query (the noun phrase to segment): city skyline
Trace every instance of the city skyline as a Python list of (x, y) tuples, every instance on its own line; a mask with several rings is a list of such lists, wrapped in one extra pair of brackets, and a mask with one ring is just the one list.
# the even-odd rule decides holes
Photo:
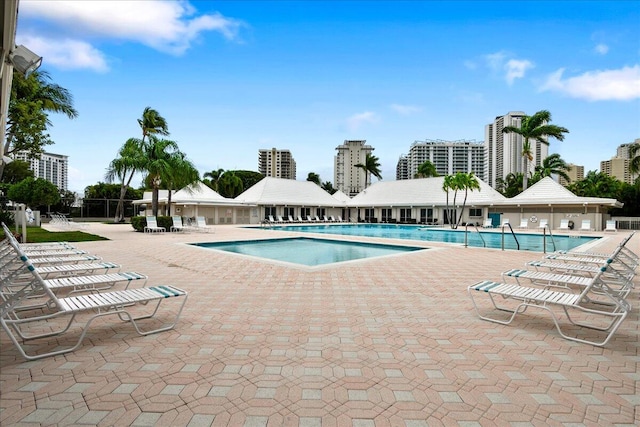
[(255, 152), (267, 146), (290, 150), (296, 161), (299, 181), (314, 171), (324, 181), (333, 181), (335, 148), (347, 139), (367, 140), (381, 164), (383, 180), (393, 180), (398, 159), (415, 140), (430, 139), (484, 141), (484, 126), (510, 111), (522, 111), (529, 115), (545, 108), (552, 113), (553, 123), (570, 129), (564, 142), (552, 140), (548, 153), (559, 153), (566, 161), (599, 171), (599, 162), (615, 156), (618, 145), (632, 142), (640, 136), (640, 31), (636, 25), (640, 16), (640, 4), (633, 2), (554, 2), (553, 11), (546, 2), (523, 2), (504, 7), (502, 2), (117, 2), (38, 2), (21, 0), (16, 41), (44, 57), (42, 69), (50, 73), (53, 82), (71, 91), (80, 117), (74, 120), (53, 113), (49, 132), (55, 143), (44, 150), (69, 156), (69, 189), (78, 191), (103, 180), (107, 166), (127, 138), (141, 136), (137, 121), (146, 105), (155, 109), (167, 119), (171, 136), (202, 173), (220, 168), (256, 170)]

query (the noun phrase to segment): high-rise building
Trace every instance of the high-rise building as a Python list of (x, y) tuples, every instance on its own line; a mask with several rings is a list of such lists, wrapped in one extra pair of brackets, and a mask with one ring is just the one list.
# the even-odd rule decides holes
[(354, 166), (358, 164), (365, 164), (367, 154), (371, 154), (374, 148), (366, 144), (366, 140), (345, 140), (344, 143), (336, 148), (338, 152), (334, 159), (334, 185), (336, 189), (341, 191), (350, 196), (354, 196), (363, 190), (370, 182), (370, 176), (360, 168)]
[(573, 182), (583, 180), (584, 178), (584, 166), (572, 164), (566, 164), (571, 168), (566, 173), (570, 179), (570, 182), (569, 182), (561, 176), (559, 176), (559, 183), (564, 186), (566, 186)]
[(45, 179), (57, 186), (59, 190), (68, 190), (68, 156), (44, 152), (37, 158), (29, 159), (27, 151), (22, 151), (15, 154), (13, 158), (29, 163), (29, 169), (34, 172), (34, 177)]
[(396, 168), (396, 180), (405, 180), (410, 179), (411, 175), (409, 173), (409, 156), (405, 155), (401, 155), (398, 161)]
[(629, 167), (630, 163), (630, 158), (629, 149), (632, 144), (640, 144), (640, 139), (636, 139), (634, 142), (620, 145), (616, 151), (616, 156), (609, 160), (601, 161), (600, 164), (600, 171), (621, 181), (626, 183), (633, 184), (638, 177), (638, 174), (632, 174)]
[[(510, 174), (525, 173), (522, 153), (523, 149), (523, 138), (515, 133), (504, 133), (503, 129), (509, 126), (520, 127), (525, 112), (510, 112), (506, 115), (496, 117), (495, 121), (485, 126), (485, 145), (487, 158), (485, 164), (485, 181), (494, 188), (498, 179), (503, 179)], [(548, 156), (548, 145), (537, 141), (529, 141), (534, 159), (527, 162), (527, 173), (532, 174), (536, 166), (541, 165), (542, 160)]]
[[(405, 178), (397, 177), (397, 179), (411, 179), (415, 178), (419, 168), (425, 161), (429, 161), (435, 166), (436, 170), (439, 175), (450, 175), (460, 172), (468, 173), (471, 172), (480, 179), (484, 181), (485, 169), (485, 148), (484, 143), (471, 140), (443, 141), (442, 140), (427, 140), (423, 141), (416, 141), (411, 145), (409, 153), (405, 160), (401, 157), (400, 161), (407, 163), (407, 172)], [(397, 169), (401, 166), (399, 161)]]
[(629, 169), (629, 158), (622, 158), (614, 157), (609, 160), (601, 161), (600, 164), (600, 172), (615, 178), (623, 182), (631, 184), (633, 181), (632, 176)]
[(296, 179), (296, 164), (289, 150), (278, 150), (275, 148), (270, 149), (259, 149), (259, 172), (265, 176), (287, 179)]

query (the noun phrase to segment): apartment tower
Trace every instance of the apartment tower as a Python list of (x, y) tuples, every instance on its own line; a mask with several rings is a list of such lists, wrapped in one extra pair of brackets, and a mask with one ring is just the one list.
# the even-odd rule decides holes
[(296, 179), (296, 164), (289, 150), (278, 150), (275, 148), (270, 149), (259, 149), (259, 172), (265, 176), (286, 179)]
[(29, 168), (34, 174), (35, 178), (45, 179), (57, 186), (59, 190), (64, 191), (68, 190), (68, 156), (44, 152), (39, 157), (30, 159), (27, 151), (22, 151), (15, 154), (14, 158), (29, 163)]
[[(401, 161), (406, 162), (406, 167), (407, 171), (404, 178), (397, 175), (397, 179), (412, 179), (416, 177), (420, 165), (427, 161), (431, 162), (435, 167), (438, 174), (442, 176), (447, 175), (452, 175), (458, 172), (470, 173), (471, 172), (480, 179), (484, 181), (485, 169), (485, 160), (484, 143), (471, 140), (446, 141), (442, 140), (427, 140), (423, 141), (416, 141), (411, 145), (409, 153), (405, 160), (401, 157)], [(397, 168), (400, 168), (400, 161)]]
[(496, 117), (494, 122), (485, 126), (485, 147), (486, 151), (485, 172), (485, 181), (491, 186), (495, 188), (498, 179), (503, 179), (510, 174), (527, 173), (531, 175), (537, 166), (541, 164), (542, 160), (548, 156), (548, 145), (535, 141), (529, 141), (534, 159), (527, 162), (527, 171), (524, 170), (524, 160), (522, 155), (523, 143), (523, 138), (515, 133), (503, 133), (503, 129), (509, 126), (520, 127), (525, 112), (510, 112), (506, 115)]
[(366, 140), (345, 140), (344, 143), (336, 148), (337, 154), (334, 159), (334, 184), (335, 188), (350, 196), (355, 196), (371, 183), (364, 180), (370, 180), (370, 177), (360, 168), (356, 168), (355, 165), (360, 164), (365, 164), (367, 154), (371, 154), (374, 148), (366, 144)]

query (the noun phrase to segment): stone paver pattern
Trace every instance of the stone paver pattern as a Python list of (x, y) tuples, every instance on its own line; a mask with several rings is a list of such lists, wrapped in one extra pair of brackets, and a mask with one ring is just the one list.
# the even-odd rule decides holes
[[(149, 276), (148, 285), (173, 284), (189, 292), (189, 298), (176, 329), (141, 338), (131, 326), (111, 316), (95, 321), (83, 345), (73, 353), (30, 362), (22, 360), (4, 332), (0, 336), (0, 425), (266, 426), (341, 427), (495, 426), (553, 425), (620, 426), (640, 425), (639, 283), (628, 298), (634, 309), (605, 349), (561, 339), (546, 311), (530, 309), (507, 327), (478, 319), (467, 293), (467, 286), (482, 279), (499, 280), (501, 272), (541, 257), (541, 253), (495, 250), (425, 242), (411, 242), (431, 250), (310, 268), (202, 249), (184, 243), (296, 236), (301, 233), (216, 225), (214, 233), (185, 233), (145, 234), (133, 232), (132, 226), (91, 223), (85, 231), (109, 237), (108, 241), (79, 243), (75, 246)], [(626, 234), (622, 231), (608, 234), (591, 249), (603, 252), (611, 251)], [(640, 234), (629, 241), (629, 248), (640, 254)], [(385, 241), (343, 236), (342, 240)], [(56, 339), (49, 340), (48, 347), (56, 347)]]

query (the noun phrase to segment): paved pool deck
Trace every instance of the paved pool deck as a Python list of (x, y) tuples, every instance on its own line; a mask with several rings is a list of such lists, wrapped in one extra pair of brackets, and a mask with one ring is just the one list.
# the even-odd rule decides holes
[[(228, 225), (215, 227), (215, 233), (136, 234), (130, 225), (89, 224), (85, 230), (111, 239), (75, 245), (123, 266), (123, 271), (136, 271), (150, 275), (149, 284), (174, 284), (190, 293), (179, 323), (174, 330), (144, 337), (114, 317), (99, 318), (91, 327), (83, 346), (72, 353), (29, 362), (22, 360), (3, 330), (0, 334), (0, 426), (79, 425), (193, 426), (408, 427), (443, 426), (640, 426), (640, 362), (639, 277), (635, 278), (636, 288), (628, 298), (634, 309), (608, 345), (602, 348), (561, 339), (546, 311), (530, 309), (507, 327), (478, 319), (466, 290), (479, 279), (499, 279), (502, 271), (542, 257), (540, 253), (471, 248), (441, 243), (411, 242), (430, 250), (310, 269), (192, 247), (184, 243), (294, 236), (300, 233), (246, 228)], [(609, 253), (628, 232), (608, 233), (593, 249)], [(640, 254), (640, 234), (627, 245)], [(380, 239), (339, 237), (344, 240), (385, 241)]]

